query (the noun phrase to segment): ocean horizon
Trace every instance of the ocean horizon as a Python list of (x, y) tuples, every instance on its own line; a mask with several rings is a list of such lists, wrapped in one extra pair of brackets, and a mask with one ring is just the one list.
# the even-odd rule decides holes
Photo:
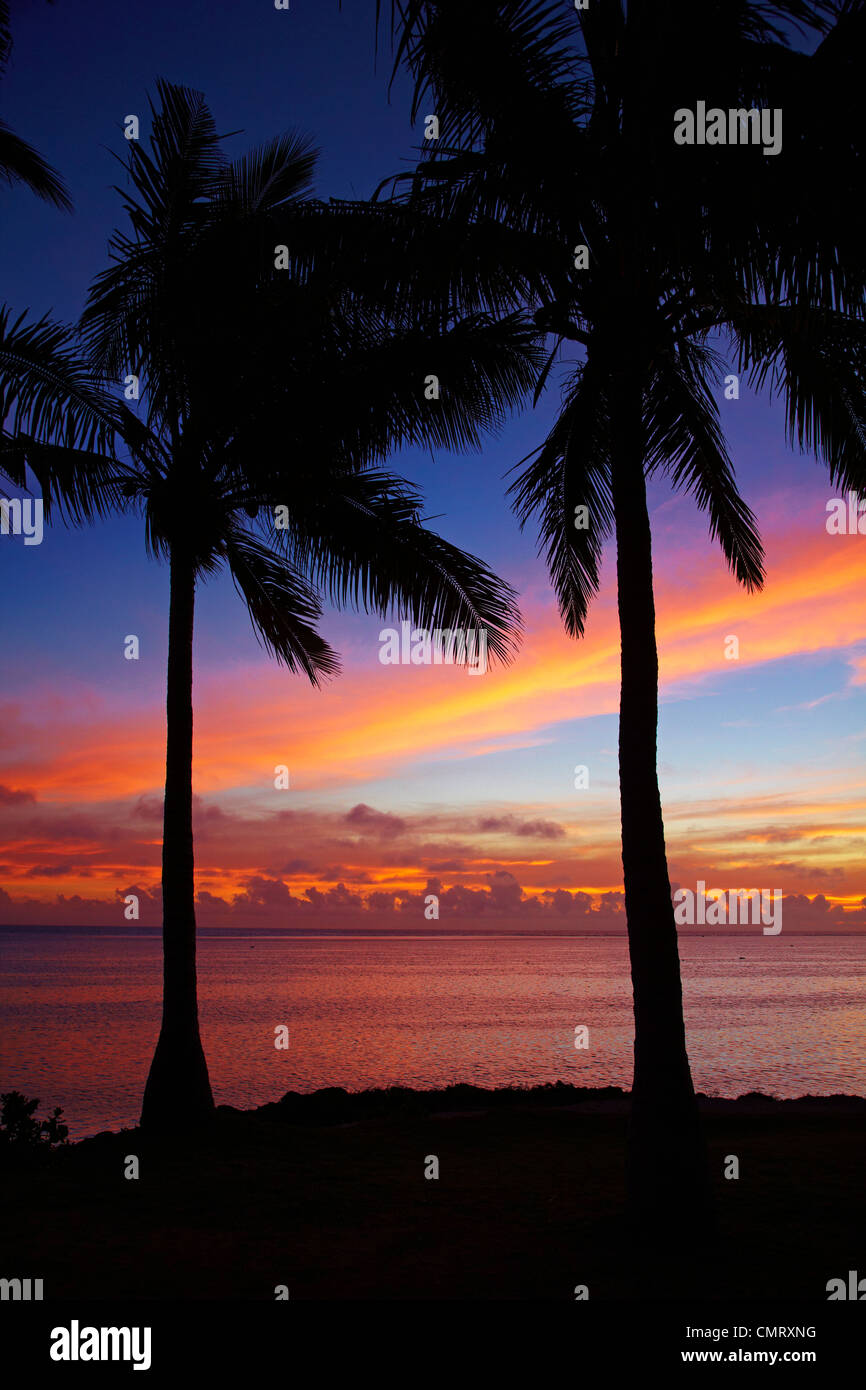
[[(380, 926), (351, 928), (344, 926), (286, 927), (241, 926), (234, 924), (230, 927), (196, 926), (197, 939), (208, 936), (223, 938), (254, 936), (288, 938), (304, 936), (442, 937), (469, 938), (487, 936), (518, 937), (562, 937), (627, 939), (627, 929), (612, 930), (604, 928), (587, 931), (565, 929), (492, 926), (488, 928), (431, 927), (426, 924), (417, 928)], [(137, 937), (162, 937), (162, 926), (137, 924), (133, 926), (72, 924), (0, 924), (0, 934), (24, 934), (28, 933), (98, 935), (125, 939)], [(757, 929), (752, 923), (727, 929), (690, 926), (678, 926), (678, 940), (692, 937), (741, 939), (754, 935)], [(787, 937), (819, 939), (829, 937), (864, 940), (863, 928), (856, 926), (844, 931), (823, 931), (789, 930)]]

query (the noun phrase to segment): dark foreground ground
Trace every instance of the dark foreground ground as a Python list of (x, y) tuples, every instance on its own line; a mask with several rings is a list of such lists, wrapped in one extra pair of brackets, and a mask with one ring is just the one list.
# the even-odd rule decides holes
[[(762, 1097), (702, 1101), (721, 1232), (720, 1246), (683, 1261), (662, 1248), (637, 1257), (628, 1242), (622, 1211), (626, 1099), (619, 1090), (590, 1091), (559, 1085), (523, 1091), (486, 1091), (466, 1086), (442, 1091), (317, 1092), (245, 1113), (222, 1107), (208, 1133), (157, 1144), (133, 1129), (76, 1143), (35, 1167), (4, 1167), (0, 1208), (3, 1276), (43, 1277), (45, 1298), (160, 1298), (272, 1300), (279, 1284), (295, 1299), (573, 1299), (575, 1285), (586, 1284), (592, 1299), (701, 1298), (827, 1298), (826, 1280), (866, 1269), (866, 1100), (840, 1097), (781, 1102)], [(139, 1156), (141, 1177), (133, 1181), (123, 1177), (127, 1155)], [(724, 1180), (725, 1156), (739, 1156), (740, 1179)], [(439, 1180), (423, 1177), (428, 1154), (439, 1159)]]

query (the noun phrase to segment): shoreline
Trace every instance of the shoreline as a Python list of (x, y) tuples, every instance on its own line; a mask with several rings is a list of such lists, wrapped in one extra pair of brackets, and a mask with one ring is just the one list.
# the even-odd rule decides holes
[[(360, 1121), (368, 1118), (456, 1116), (467, 1112), (476, 1115), (520, 1109), (571, 1110), (585, 1114), (627, 1115), (632, 1094), (621, 1087), (583, 1087), (559, 1081), (524, 1087), (515, 1086), (487, 1088), (464, 1082), (429, 1090), (396, 1086), (352, 1092), (340, 1087), (325, 1087), (312, 1092), (286, 1092), (279, 1100), (248, 1109), (224, 1105), (217, 1107), (217, 1112), (299, 1124), (317, 1125)], [(866, 1115), (866, 1097), (837, 1093), (784, 1099), (753, 1091), (734, 1098), (717, 1097), (701, 1092), (695, 1094), (701, 1114), (735, 1117), (744, 1116)]]
[[(322, 1087), (310, 1092), (286, 1091), (279, 1099), (248, 1108), (225, 1104), (216, 1105), (214, 1122), (222, 1117), (237, 1122), (258, 1120), (312, 1129), (357, 1125), (369, 1120), (437, 1119), (509, 1113), (555, 1112), (599, 1116), (628, 1117), (631, 1092), (617, 1086), (583, 1087), (559, 1081), (528, 1086), (482, 1087), (464, 1082), (427, 1090), (401, 1086), (375, 1087), (353, 1092), (341, 1087)], [(783, 1098), (752, 1090), (734, 1098), (695, 1093), (701, 1115), (713, 1118), (745, 1119), (751, 1117), (792, 1119), (861, 1117), (866, 1121), (866, 1097), (840, 1092)], [(70, 1138), (69, 1148), (141, 1132), (138, 1124), (104, 1129)]]

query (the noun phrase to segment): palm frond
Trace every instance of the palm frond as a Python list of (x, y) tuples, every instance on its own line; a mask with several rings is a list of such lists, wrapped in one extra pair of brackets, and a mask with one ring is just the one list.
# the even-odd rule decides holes
[(151, 239), (169, 240), (196, 223), (197, 209), (204, 209), (228, 163), (211, 112), (202, 93), (159, 78), (156, 85), (159, 105), (151, 101), (152, 123), (150, 142), (153, 153), (149, 154), (140, 142), (130, 142), (128, 171), (131, 184), (137, 196), (128, 199), (135, 231), (145, 231)]
[(23, 431), (46, 442), (84, 450), (111, 451), (121, 422), (120, 405), (82, 360), (75, 330), (46, 316), (29, 322), (26, 311), (13, 320), (8, 304), (0, 308), (0, 417), (11, 434)]
[[(602, 375), (590, 359), (579, 372), (570, 389), (567, 400), (547, 438), (509, 488), (522, 530), (532, 519), (538, 522), (539, 554), (544, 553), (564, 625), (573, 638), (583, 635), (589, 605), (598, 590), (603, 543), (613, 530), (613, 511), (610, 484), (611, 447), (609, 409)], [(578, 506), (587, 508), (586, 526), (578, 525)]]
[(287, 132), (235, 160), (226, 171), (221, 186), (221, 197), (245, 216), (254, 216), (296, 201), (312, 192), (313, 182), (319, 152), (308, 136), (295, 132)]
[(211, 113), (201, 93), (160, 79), (157, 83), (158, 107), (151, 101), (152, 121), (149, 152), (142, 141), (129, 142), (126, 165), (129, 187), (116, 189), (123, 199), (133, 234), (117, 233), (109, 242), (113, 265), (94, 280), (81, 321), (91, 364), (104, 374), (137, 373), (146, 359), (149, 377), (149, 420), (152, 424), (171, 402), (184, 406), (186, 393), (183, 372), (177, 369), (184, 353), (177, 350), (189, 312), (188, 278), (195, 266), (196, 240), (213, 220), (216, 193), (228, 167)]
[(68, 189), (61, 176), (39, 153), (34, 147), (12, 131), (6, 122), (0, 120), (0, 178), (10, 186), (21, 184), (29, 188), (36, 196), (62, 210), (71, 212), (74, 207)]
[[(330, 468), (353, 470), (381, 461), (395, 446), (423, 445), (467, 451), (480, 449), (484, 436), (502, 427), (508, 410), (528, 399), (542, 362), (537, 330), (518, 314), (497, 321), (483, 316), (468, 317), (445, 329), (434, 323), (400, 330), (356, 300), (337, 307), (333, 316), (315, 311), (307, 321), (302, 297), (289, 330), (272, 321), (260, 325), (253, 361), (261, 363), (261, 373), (252, 369), (234, 384), (231, 407), (239, 410), (243, 420), (221, 457), (221, 467), (243, 471), (245, 459), (314, 453)], [(284, 351), (287, 337), (292, 351)]]
[(314, 686), (338, 671), (339, 663), (335, 653), (312, 625), (321, 615), (321, 607), (314, 591), (307, 581), (279, 558), (249, 531), (234, 525), (225, 537), (224, 552), (236, 587), (246, 603), (257, 636), (272, 655), (293, 672), (304, 672)]
[(128, 490), (135, 482), (136, 472), (122, 460), (89, 451), (44, 443), (20, 432), (13, 437), (5, 433), (0, 437), (0, 477), (6, 477), (15, 486), (29, 490), (28, 469), (34, 477), (42, 500), (46, 520), (52, 520), (55, 512), (65, 524), (80, 525), (130, 507), (132, 494)]
[[(456, 0), (442, 0), (434, 6), (422, 0), (394, 0), (392, 7), (392, 33), (396, 41), (394, 68), (405, 65), (414, 79), (412, 119), (417, 119), (424, 97), (431, 94), (447, 144), (474, 143), (486, 129), (494, 112), (503, 113), (503, 96), (510, 92), (515, 118), (524, 108), (529, 118), (540, 100), (546, 100), (549, 116), (559, 107), (557, 124), (565, 130), (570, 91), (562, 79), (572, 74), (579, 28), (573, 9), (549, 0), (475, 0), (470, 8)], [(381, 6), (377, 1), (377, 19), (381, 17)]]
[(733, 574), (749, 591), (761, 588), (763, 581), (763, 550), (754, 516), (738, 492), (720, 423), (717, 404), (710, 390), (709, 377), (717, 363), (715, 353), (700, 345), (683, 343), (679, 353), (670, 353), (658, 366), (645, 403), (646, 467), (648, 474), (659, 467), (669, 475), (674, 486), (693, 494), (700, 508), (708, 514), (711, 537), (718, 540)]
[(274, 532), (275, 543), (283, 547), (292, 564), (303, 570), (337, 607), (363, 608), (384, 617), (392, 612), (430, 630), (459, 628), (485, 632), (488, 652), (503, 663), (513, 656), (521, 626), (513, 589), (497, 577), (484, 563), (421, 525), (418, 519), (422, 499), (404, 479), (381, 469), (330, 475), (325, 491), (312, 471), (300, 478), (295, 474), (285, 495), (289, 511), (289, 526)]
[(730, 330), (738, 351), (739, 368), (757, 390), (766, 390), (770, 397), (783, 396), (786, 412), (786, 431), (789, 443), (826, 461), (833, 483), (855, 489), (866, 488), (866, 321), (829, 310), (803, 308), (799, 305), (747, 305), (731, 316)]

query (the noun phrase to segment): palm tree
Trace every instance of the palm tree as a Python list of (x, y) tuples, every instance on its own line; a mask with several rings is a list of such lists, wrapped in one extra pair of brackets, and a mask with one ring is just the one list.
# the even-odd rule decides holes
[[(418, 288), (417, 259), (437, 237), (400, 210), (357, 204), (325, 204), (308, 198), (316, 155), (304, 139), (288, 134), (230, 163), (201, 94), (160, 81), (149, 152), (137, 144), (129, 149), (125, 203), (132, 229), (112, 238), (112, 264), (93, 284), (80, 327), (84, 368), (77, 395), (92, 388), (95, 399), (68, 399), (74, 351), (67, 331), (43, 321), (33, 330), (16, 323), (11, 343), (0, 341), (0, 402), (15, 409), (6, 451), (8, 474), (22, 484), (28, 463), (42, 487), (56, 493), (90, 461), (94, 488), (77, 503), (83, 518), (118, 504), (143, 513), (148, 548), (170, 567), (166, 774), (162, 868), (164, 976), (163, 1023), (144, 1094), (142, 1124), (154, 1128), (174, 1127), (209, 1115), (213, 1100), (198, 1024), (192, 804), (194, 606), (197, 585), (226, 567), (268, 652), (316, 685), (339, 669), (336, 655), (315, 629), (324, 598), (384, 615), (394, 610), (426, 627), (484, 627), (494, 658), (508, 659), (520, 628), (512, 591), (484, 565), (420, 524), (421, 498), (405, 480), (379, 466), (390, 448), (411, 442), (478, 448), (483, 432), (529, 389), (539, 366), (535, 328), (515, 316), (499, 321), (477, 313), (453, 317), (447, 259), (431, 262), (430, 286)], [(103, 399), (107, 382), (140, 390), (141, 414)], [(97, 409), (97, 452), (87, 457), (88, 404)], [(432, 373), (442, 380), (441, 398), (428, 400), (424, 385)], [(62, 362), (40, 363), (38, 348), (52, 343)], [(485, 298), (496, 298), (499, 273), (479, 283)], [(458, 257), (458, 239), (441, 226), (438, 239)], [(64, 368), (54, 394), (45, 385), (50, 368)]]
[[(0, 120), (0, 178), (10, 185), (22, 183), (39, 197), (66, 211), (72, 211), (72, 203), (62, 178), (33, 147), (13, 132), (6, 122)], [(12, 48), (8, 0), (0, 0), (0, 78), (7, 68)]]
[[(858, 69), (864, 48), (864, 4), (730, 3), (725, 0), (591, 0), (587, 8), (524, 0), (394, 0), (395, 70), (404, 63), (414, 80), (413, 114), (436, 112), (440, 133), (411, 174), (396, 178), (392, 197), (491, 233), (491, 259), (507, 256), (533, 286), (536, 322), (553, 337), (539, 393), (564, 342), (578, 345), (555, 426), (510, 488), (522, 526), (535, 518), (565, 627), (580, 638), (608, 536), (615, 536), (621, 652), (619, 751), (623, 870), (636, 1027), (627, 1184), (635, 1228), (649, 1234), (705, 1233), (711, 1210), (704, 1149), (686, 1046), (680, 968), (657, 772), (658, 673), (647, 477), (661, 473), (695, 497), (737, 580), (750, 590), (763, 583), (763, 556), (755, 519), (737, 490), (717, 404), (725, 349), (751, 384), (784, 395), (789, 439), (823, 456), (835, 482), (853, 486), (864, 479), (864, 240), (857, 193), (860, 177)], [(783, 151), (767, 157), (760, 148), (684, 147), (674, 142), (674, 112), (702, 99), (712, 108), (784, 108)], [(812, 57), (789, 49), (789, 31), (810, 24), (821, 39)], [(589, 507), (590, 526), (576, 530), (578, 505)]]

